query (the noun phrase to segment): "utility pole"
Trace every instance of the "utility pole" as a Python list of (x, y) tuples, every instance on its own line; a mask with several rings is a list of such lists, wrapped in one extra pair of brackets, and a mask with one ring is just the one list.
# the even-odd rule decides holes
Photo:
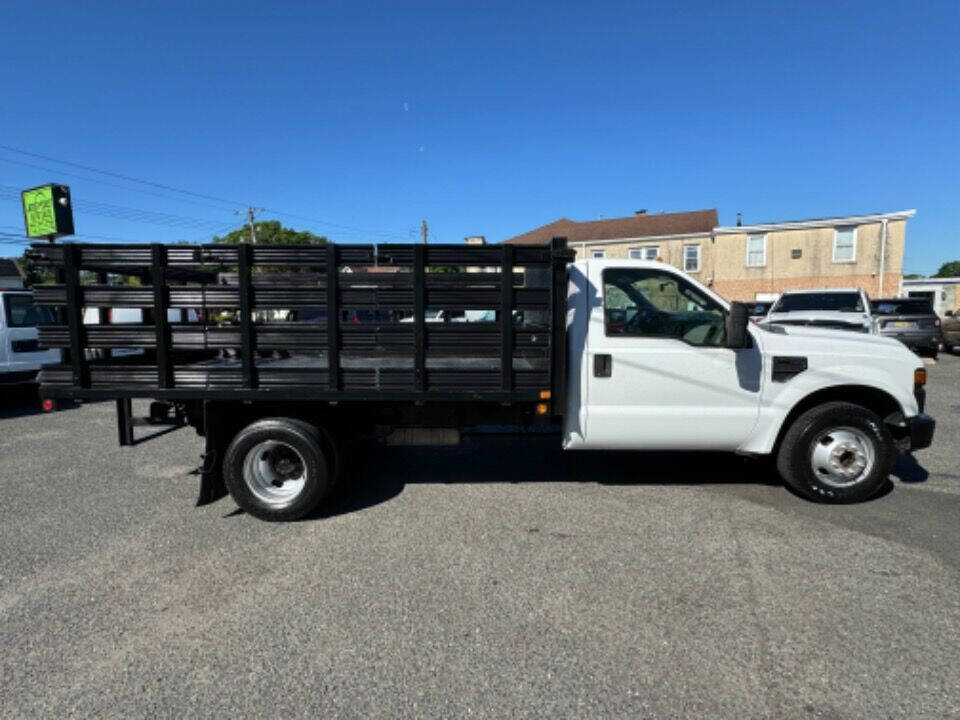
[(246, 216), (247, 218), (250, 231), (251, 244), (256, 244), (256, 230), (254, 222), (255, 216), (257, 213), (264, 212), (263, 208), (248, 207), (246, 211), (235, 211), (234, 214), (240, 216)]
[(421, 223), (421, 231), (423, 245), (428, 243), (428, 229), (427, 222), (424, 218)]

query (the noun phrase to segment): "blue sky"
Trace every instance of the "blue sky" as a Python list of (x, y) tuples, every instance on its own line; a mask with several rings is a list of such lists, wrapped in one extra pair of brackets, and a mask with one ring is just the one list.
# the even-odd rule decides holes
[[(228, 200), (224, 203), (145, 186), (0, 148), (0, 234), (22, 230), (22, 216), (11, 189), (60, 180), (73, 188), (78, 234), (147, 241), (202, 240), (237, 221), (231, 212), (249, 204), (271, 209), (263, 215), (346, 242), (415, 240), (421, 218), (427, 218), (434, 242), (459, 242), (469, 233), (499, 240), (563, 216), (581, 220), (628, 215), (639, 208), (655, 212), (717, 207), (722, 223), (768, 221), (917, 208), (908, 228), (906, 272), (933, 272), (943, 261), (960, 258), (960, 2), (733, 2), (449, 3), (138, 1), (86, 3), (5, 1), (0, 12), (0, 145)], [(0, 251), (21, 249), (5, 240)]]

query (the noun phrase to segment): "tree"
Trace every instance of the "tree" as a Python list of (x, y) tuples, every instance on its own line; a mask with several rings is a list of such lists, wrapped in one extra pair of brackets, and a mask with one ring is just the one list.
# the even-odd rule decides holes
[(960, 277), (960, 260), (953, 261), (944, 263), (932, 277)]
[[(285, 227), (278, 221), (254, 222), (257, 244), (272, 245), (297, 244), (324, 244), (330, 241), (324, 236), (320, 236), (308, 231), (300, 231)], [(250, 242), (250, 229), (246, 225), (222, 237), (216, 235), (213, 239), (213, 243), (220, 243), (237, 244)]]
[(38, 265), (32, 260), (27, 257), (27, 251), (25, 251), (22, 257), (17, 261), (24, 274), (24, 288), (30, 288), (36, 285), (47, 284), (51, 284), (55, 282), (54, 272), (50, 267), (46, 266)]

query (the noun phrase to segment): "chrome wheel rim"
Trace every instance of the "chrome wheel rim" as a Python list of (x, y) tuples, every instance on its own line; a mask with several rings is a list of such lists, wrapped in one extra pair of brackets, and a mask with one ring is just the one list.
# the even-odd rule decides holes
[(306, 468), (302, 455), (292, 446), (284, 442), (269, 440), (259, 443), (250, 449), (245, 456), (243, 474), (245, 483), (253, 495), (265, 504), (276, 507), (290, 504), (303, 490), (306, 483)]
[(810, 461), (814, 475), (824, 484), (839, 488), (852, 486), (868, 476), (874, 467), (875, 459), (874, 447), (868, 435), (859, 429), (845, 426), (828, 429), (820, 434), (813, 444)]

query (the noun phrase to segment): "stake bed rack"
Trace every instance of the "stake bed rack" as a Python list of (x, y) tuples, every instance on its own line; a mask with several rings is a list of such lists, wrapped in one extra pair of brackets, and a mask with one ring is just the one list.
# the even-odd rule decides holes
[[(552, 397), (553, 408), (562, 408), (566, 347), (566, 265), (574, 257), (562, 238), (543, 246), (383, 245), (179, 245), (33, 244), (29, 258), (56, 271), (57, 283), (34, 288), (36, 303), (55, 308), (58, 324), (39, 328), (41, 346), (62, 349), (62, 363), (45, 367), (40, 373), (41, 393), (50, 398), (102, 399), (144, 397), (171, 400), (314, 400), (445, 401), (471, 399), (511, 403)], [(445, 312), (488, 311), (479, 322), (429, 322), (425, 311), (440, 309)], [(106, 310), (134, 309), (142, 322), (110, 324)], [(85, 317), (85, 308), (100, 308), (100, 322), (92, 325)], [(118, 276), (140, 284), (111, 284)]]

